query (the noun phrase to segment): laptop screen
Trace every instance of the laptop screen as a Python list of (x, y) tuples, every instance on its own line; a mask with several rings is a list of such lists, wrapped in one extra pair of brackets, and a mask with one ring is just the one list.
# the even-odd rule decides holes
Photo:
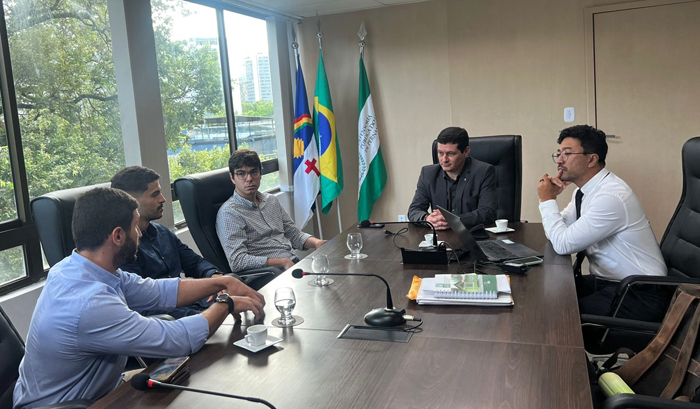
[(488, 257), (483, 252), (470, 232), (462, 222), (459, 216), (456, 215), (438, 205), (437, 208), (441, 213), (451, 228), (457, 235), (464, 249), (472, 251), (479, 260), (488, 260)]

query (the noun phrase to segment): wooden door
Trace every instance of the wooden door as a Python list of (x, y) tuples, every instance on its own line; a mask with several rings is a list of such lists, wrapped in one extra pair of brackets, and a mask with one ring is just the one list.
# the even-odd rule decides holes
[(609, 140), (608, 168), (626, 181), (633, 189), (641, 201), (658, 239), (662, 236), (677, 204), (682, 190), (681, 151), (683, 143), (691, 137), (700, 135), (700, 1), (693, 1), (664, 4), (658, 0), (587, 9), (589, 54), (589, 113), (594, 112), (595, 118), (588, 118), (605, 132), (617, 136)]

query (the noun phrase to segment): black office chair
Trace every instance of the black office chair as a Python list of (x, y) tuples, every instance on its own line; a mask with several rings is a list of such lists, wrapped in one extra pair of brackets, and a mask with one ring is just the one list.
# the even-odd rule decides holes
[[(0, 355), (3, 359), (0, 359), (0, 409), (12, 409), (14, 387), (19, 375), (18, 369), (21, 361), (24, 356), (25, 348), (23, 340), (2, 308), (0, 306)], [(83, 409), (89, 407), (92, 401), (82, 399), (40, 407), (43, 409)]]
[[(660, 277), (637, 275), (627, 277), (621, 281), (616, 290), (616, 297), (613, 303), (610, 316), (616, 318), (626, 295), (633, 286), (643, 284), (655, 284), (668, 287), (669, 301), (675, 287), (683, 283), (700, 284), (700, 226), (700, 160), (700, 137), (694, 137), (687, 141), (682, 148), (683, 189), (679, 203), (667, 227), (660, 244), (662, 254), (668, 269), (668, 276)], [(597, 345), (587, 345), (588, 351), (608, 352), (627, 340), (616, 340), (609, 342), (607, 332)], [(612, 326), (616, 321), (610, 321), (609, 317), (599, 317), (588, 315), (581, 315), (582, 322), (588, 325), (599, 325)], [(652, 339), (649, 335), (643, 339)], [(645, 344), (637, 341), (639, 345)]]
[[(506, 219), (510, 222), (520, 222), (522, 187), (522, 139), (520, 135), (500, 135), (496, 136), (469, 137), (470, 156), (476, 159), (493, 165), (496, 169), (498, 200), (497, 219)], [(439, 163), (437, 153), (437, 140), (434, 140), (432, 146), (433, 164)]]
[(72, 236), (72, 220), (73, 210), (78, 197), (82, 194), (96, 187), (110, 187), (109, 183), (101, 184), (69, 189), (48, 193), (35, 198), (31, 202), (31, 210), (48, 263), (53, 266), (71, 253), (76, 246)]
[(237, 274), (247, 284), (257, 290), (283, 272), (280, 268), (273, 267), (267, 267), (238, 271), (231, 270), (227, 257), (216, 232), (216, 222), (217, 214), (222, 204), (232, 196), (234, 191), (234, 186), (230, 179), (228, 167), (226, 168), (187, 176), (177, 179), (174, 183), (175, 192), (180, 203), (189, 229), (196, 244), (203, 256), (224, 272)]

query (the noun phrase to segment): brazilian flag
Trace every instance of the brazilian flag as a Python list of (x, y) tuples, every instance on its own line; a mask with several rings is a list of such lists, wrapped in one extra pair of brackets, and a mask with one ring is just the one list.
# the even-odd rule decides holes
[(335, 120), (328, 81), (324, 64), (322, 50), (320, 51), (314, 99), (314, 106), (313, 119), (316, 137), (318, 138), (320, 170), (322, 213), (327, 214), (332, 206), (332, 202), (339, 196), (343, 189), (343, 175), (342, 162), (337, 137)]

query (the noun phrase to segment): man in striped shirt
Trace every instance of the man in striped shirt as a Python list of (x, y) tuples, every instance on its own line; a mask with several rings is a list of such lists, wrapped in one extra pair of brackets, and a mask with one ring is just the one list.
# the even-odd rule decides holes
[(229, 161), (230, 177), (235, 186), (234, 194), (222, 206), (218, 212), (216, 226), (219, 239), (226, 254), (232, 271), (237, 272), (249, 269), (270, 266), (285, 270), (293, 266), (298, 260), (293, 250), (318, 248), (326, 242), (301, 231), (295, 224), (287, 212), (281, 205), (275, 196), (258, 191), (262, 175), (262, 165), (257, 152), (246, 149), (240, 149), (233, 153)]

